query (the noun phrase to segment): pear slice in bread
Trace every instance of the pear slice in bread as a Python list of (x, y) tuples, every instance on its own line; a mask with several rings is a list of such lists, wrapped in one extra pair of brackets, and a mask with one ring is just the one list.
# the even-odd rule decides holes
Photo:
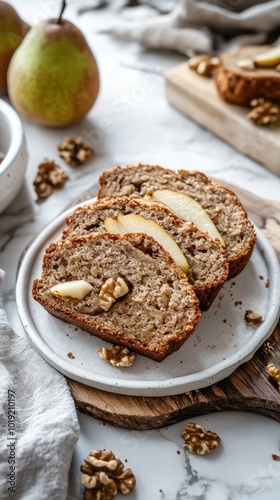
[(130, 233), (143, 233), (154, 238), (171, 256), (177, 265), (179, 267), (186, 273), (189, 269), (188, 263), (180, 248), (171, 236), (156, 222), (152, 220), (149, 220), (137, 214), (130, 214), (126, 215), (121, 215), (116, 218), (107, 218), (104, 223), (106, 229), (109, 233), (113, 233), (123, 235)]
[(220, 240), (220, 244), (225, 248), (225, 244), (223, 239), (216, 227), (207, 213), (199, 203), (191, 197), (181, 193), (167, 189), (153, 191), (152, 195), (148, 197), (152, 200), (163, 203), (169, 208), (178, 216), (185, 221), (189, 222), (193, 222), (193, 224), (201, 230), (207, 232), (211, 238)]
[(64, 282), (54, 285), (49, 291), (54, 295), (58, 297), (70, 297), (75, 298), (79, 300), (83, 300), (88, 293), (92, 290), (91, 284), (84, 280), (74, 280), (70, 281)]

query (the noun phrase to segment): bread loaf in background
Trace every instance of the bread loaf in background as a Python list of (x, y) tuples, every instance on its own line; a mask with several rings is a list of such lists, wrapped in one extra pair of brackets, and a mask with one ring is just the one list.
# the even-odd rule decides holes
[[(220, 54), (218, 67), (214, 72), (214, 78), (216, 86), (221, 97), (226, 101), (237, 104), (244, 105), (249, 105), (253, 99), (262, 97), (267, 100), (280, 103), (280, 72), (273, 67), (254, 67), (250, 69), (250, 60), (252, 64), (254, 57), (271, 50), (272, 46), (246, 46), (235, 52), (229, 52)], [(247, 70), (246, 67), (246, 60), (247, 62)], [(241, 67), (243, 62), (243, 68)]]

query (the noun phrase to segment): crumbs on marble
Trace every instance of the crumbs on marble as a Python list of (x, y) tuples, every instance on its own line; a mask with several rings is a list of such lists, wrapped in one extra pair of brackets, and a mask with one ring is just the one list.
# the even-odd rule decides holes
[(271, 455), (273, 460), (275, 460), (280, 461), (280, 456), (276, 454), (273, 454)]
[(75, 357), (72, 352), (68, 352), (70, 353), (67, 353), (67, 357), (71, 359), (75, 359)]

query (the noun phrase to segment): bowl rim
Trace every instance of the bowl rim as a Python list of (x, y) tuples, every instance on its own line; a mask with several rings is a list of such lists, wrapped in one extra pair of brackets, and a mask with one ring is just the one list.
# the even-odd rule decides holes
[(3, 159), (0, 165), (0, 175), (9, 167), (16, 157), (22, 145), (24, 138), (24, 130), (23, 125), (21, 119), (18, 114), (11, 105), (4, 100), (0, 98), (0, 121), (2, 115), (5, 119), (10, 130), (11, 140), (9, 145), (8, 150)]

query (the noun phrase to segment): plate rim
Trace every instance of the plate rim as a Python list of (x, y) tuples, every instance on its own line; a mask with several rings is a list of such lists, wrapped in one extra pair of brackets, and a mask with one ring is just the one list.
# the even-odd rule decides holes
[[(72, 365), (61, 357), (49, 347), (41, 336), (34, 323), (32, 318), (28, 317), (28, 293), (30, 294), (29, 278), (34, 261), (45, 241), (65, 222), (65, 218), (78, 207), (93, 203), (97, 197), (93, 197), (67, 209), (51, 220), (43, 230), (32, 240), (22, 258), (18, 271), (16, 286), (16, 301), (18, 314), (27, 338), (39, 355), (55, 369), (70, 379), (84, 384), (90, 387), (118, 394), (137, 396), (152, 396), (156, 397), (177, 395), (188, 391), (205, 388), (226, 378), (241, 365), (252, 358), (258, 349), (272, 333), (277, 324), (280, 313), (280, 288), (277, 284), (280, 280), (280, 270), (276, 253), (272, 246), (260, 229), (254, 224), (257, 235), (256, 243), (268, 268), (270, 276), (270, 292), (275, 299), (267, 311), (266, 332), (256, 341), (254, 335), (242, 349), (236, 352), (224, 361), (198, 372), (162, 381), (158, 380), (150, 381), (142, 381), (124, 379), (116, 381), (113, 377), (96, 374), (92, 377), (89, 376), (90, 371), (84, 368)], [(226, 365), (222, 369), (216, 370), (221, 364)], [(262, 330), (262, 325), (258, 328)], [(245, 351), (243, 355), (239, 353)], [(177, 383), (173, 384), (175, 379)]]

